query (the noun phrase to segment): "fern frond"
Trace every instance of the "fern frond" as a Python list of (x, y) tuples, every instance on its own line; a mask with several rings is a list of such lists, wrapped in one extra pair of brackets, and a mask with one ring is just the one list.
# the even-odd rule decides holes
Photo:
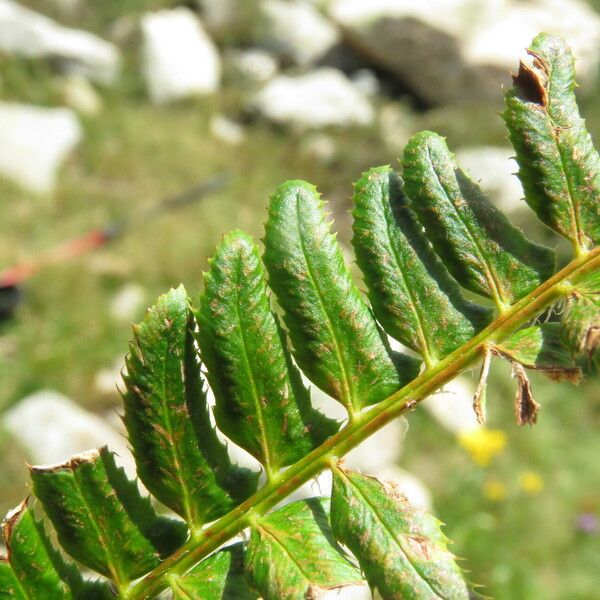
[(522, 232), (511, 225), (506, 216), (485, 197), (478, 186), (461, 170), (442, 137), (432, 132), (422, 132), (411, 139), (404, 150), (403, 170), (407, 194), (437, 252), (457, 281), (467, 289), (492, 299), (501, 311), (523, 297), (551, 276), (555, 268), (555, 257), (553, 252), (526, 239)]
[(268, 220), (265, 227), (265, 250), (264, 259), (269, 275), (269, 284), (285, 312), (284, 319), (290, 333), (296, 360), (306, 375), (319, 387), (344, 405), (352, 418), (364, 407), (378, 402), (413, 378), (417, 371), (417, 364), (407, 356), (393, 356), (384, 336), (352, 280), (335, 237), (331, 232), (325, 216), (324, 204), (314, 187), (302, 181), (291, 181), (279, 187), (270, 200)]
[(262, 463), (269, 478), (283, 467), (295, 462), (338, 430), (339, 425), (312, 408), (309, 392), (303, 385), (300, 374), (289, 357), (284, 335), (270, 307), (266, 284), (258, 251), (249, 237), (241, 232), (233, 232), (224, 237), (211, 262), (210, 269), (204, 276), (204, 290), (200, 298), (200, 309), (196, 314), (199, 325), (198, 338), (204, 363), (208, 370), (208, 379), (216, 399), (215, 415), (219, 428), (233, 441), (245, 449)]
[(200, 377), (199, 364), (192, 334), (194, 323), (185, 290), (182, 286), (162, 296), (148, 314), (144, 322), (134, 328), (134, 336), (127, 359), (126, 392), (123, 397), (125, 409), (124, 420), (140, 478), (148, 489), (162, 502), (184, 518), (193, 529), (225, 513), (256, 489), (257, 475), (231, 465), (225, 446), (219, 440), (210, 422), (205, 390)]
[(237, 543), (220, 550), (203, 561), (182, 577), (174, 576), (170, 577), (170, 586), (174, 600), (188, 600), (196, 598), (238, 600), (260, 600), (257, 592), (252, 589), (245, 575), (244, 568), (244, 547), (243, 543)]
[(566, 43), (559, 36), (543, 33), (534, 39), (528, 51), (530, 61), (522, 60), (512, 89), (506, 93), (506, 109), (503, 115), (519, 166), (518, 174), (525, 191), (525, 198), (542, 222), (555, 231), (570, 240), (577, 252), (587, 249), (600, 242), (600, 158), (585, 127), (585, 122), (580, 116), (574, 91), (575, 87), (574, 57)]
[(355, 186), (353, 218), (353, 243), (357, 261), (368, 287), (368, 296), (376, 317), (390, 335), (422, 356), (428, 365), (445, 356), (471, 338), (491, 320), (491, 311), (466, 301), (457, 284), (429, 244), (403, 190), (403, 181), (390, 167), (377, 167), (365, 173)]
[(254, 522), (247, 551), (246, 566), (250, 579), (265, 600), (295, 600), (299, 598), (318, 598), (320, 591), (356, 584), (362, 581), (361, 573), (348, 559), (334, 540), (329, 521), (329, 499), (315, 498), (291, 503), (267, 516)]
[(53, 523), (62, 547), (77, 560), (86, 566), (111, 579), (121, 587), (143, 575), (158, 565), (161, 557), (168, 556), (184, 542), (187, 536), (187, 529), (182, 522), (156, 515), (148, 499), (141, 498), (135, 482), (128, 481), (123, 471), (116, 466), (113, 454), (104, 448), (99, 451), (92, 451), (73, 457), (63, 464), (31, 467), (30, 472), (35, 495), (42, 502), (46, 514)]
[(469, 594), (466, 584), (453, 556), (447, 549), (447, 539), (441, 530), (441, 522), (424, 512), (413, 509), (399, 490), (391, 484), (384, 484), (376, 479), (352, 472), (338, 464), (333, 470), (332, 509), (332, 524), (335, 537), (348, 547), (358, 559), (371, 587), (378, 589), (383, 598), (409, 598), (413, 600), (422, 600), (436, 598), (447, 600), (468, 600)]
[[(192, 308), (183, 286), (162, 296), (135, 331), (126, 361), (124, 421), (140, 478), (152, 495), (184, 519), (161, 518), (104, 449), (75, 457), (60, 465), (31, 468), (32, 485), (64, 548), (75, 560), (109, 578), (111, 583), (88, 581), (56, 551), (25, 501), (5, 518), (3, 530), (8, 557), (0, 557), (0, 599), (155, 599), (168, 590), (177, 598), (300, 600), (319, 597), (322, 591), (366, 581), (387, 600), (400, 598), (466, 600), (468, 589), (435, 519), (413, 509), (391, 487), (343, 468), (339, 459), (387, 423), (410, 410), (457, 375), (484, 360), (476, 400), (479, 419), (483, 417), (485, 383), (492, 355), (510, 361), (517, 383), (515, 406), (518, 424), (535, 422), (538, 411), (526, 370), (540, 370), (553, 379), (577, 380), (581, 373), (571, 354), (598, 357), (600, 345), (600, 268), (598, 188), (600, 165), (574, 101), (572, 59), (555, 36), (542, 35), (533, 42), (534, 66), (523, 66), (507, 99), (506, 119), (517, 151), (528, 201), (542, 221), (572, 241), (575, 257), (554, 275), (554, 252), (528, 241), (462, 172), (441, 137), (426, 131), (412, 138), (404, 153), (402, 179), (388, 167), (372, 169), (356, 184), (353, 245), (368, 289), (372, 310), (352, 280), (315, 188), (298, 180), (280, 186), (270, 201), (263, 258), (269, 278), (267, 283), (257, 248), (248, 236), (238, 231), (225, 236), (210, 264), (198, 305)], [(346, 407), (350, 418), (343, 428), (314, 409), (295, 362), (310, 380)], [(279, 505), (286, 496), (327, 468), (333, 472), (333, 496)], [(250, 452), (266, 468), (266, 482), (258, 488), (258, 474), (232, 464), (223, 436)], [(459, 285), (496, 302), (496, 313), (465, 301)], [(566, 304), (561, 321), (532, 325), (542, 312), (557, 304)], [(422, 356), (424, 362), (390, 351), (388, 333)], [(199, 355), (215, 398), (213, 427)], [(292, 349), (271, 305), (270, 287), (280, 306)], [(251, 539), (223, 545), (247, 529)]]

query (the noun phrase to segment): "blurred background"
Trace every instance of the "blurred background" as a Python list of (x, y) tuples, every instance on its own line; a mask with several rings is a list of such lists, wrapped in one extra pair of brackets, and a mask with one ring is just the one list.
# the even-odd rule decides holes
[[(133, 322), (137, 322), (160, 293), (181, 282), (195, 295), (208, 257), (224, 231), (241, 227), (260, 239), (267, 201), (275, 186), (291, 177), (314, 182), (328, 201), (341, 241), (349, 247), (352, 183), (370, 166), (396, 163), (409, 136), (424, 128), (440, 132), (475, 179), (529, 236), (557, 248), (564, 263), (569, 251), (539, 225), (523, 201), (501, 117), (503, 93), (525, 47), (540, 30), (563, 34), (576, 53), (581, 107), (593, 136), (600, 135), (600, 0), (520, 0), (113, 0), (0, 0), (0, 270), (5, 284), (16, 274), (25, 278), (17, 288), (5, 289), (0, 299), (0, 507), (2, 513), (20, 500), (28, 484), (24, 462), (57, 462), (74, 452), (107, 443), (129, 460), (117, 413), (120, 406), (117, 384)], [(542, 412), (535, 428), (517, 428), (512, 415), (514, 388), (507, 365), (494, 364), (488, 396), (488, 426), (476, 426), (470, 407), (476, 374), (467, 374), (411, 415), (407, 435), (401, 422), (388, 428), (351, 460), (367, 471), (397, 479), (414, 502), (437, 513), (473, 581), (494, 599), (600, 600), (600, 381), (591, 373), (579, 387), (552, 383), (534, 375), (532, 381)], [(225, 172), (210, 194), (199, 196), (197, 185)], [(191, 190), (182, 206), (161, 201)], [(36, 270), (3, 271), (23, 263), (42, 267)], [(104, 245), (105, 235), (123, 233)]]

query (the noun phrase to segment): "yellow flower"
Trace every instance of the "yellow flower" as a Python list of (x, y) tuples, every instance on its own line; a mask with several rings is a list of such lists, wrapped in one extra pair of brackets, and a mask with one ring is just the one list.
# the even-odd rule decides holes
[(505, 484), (496, 479), (490, 478), (485, 481), (483, 490), (486, 498), (491, 501), (495, 502), (499, 502), (505, 499), (507, 495), (507, 490)]
[(461, 432), (458, 437), (458, 442), (470, 455), (472, 460), (478, 465), (482, 467), (487, 467), (495, 456), (499, 454), (503, 451), (506, 444), (506, 437), (503, 431), (483, 427)]
[(522, 471), (519, 475), (519, 484), (521, 488), (526, 494), (531, 495), (537, 495), (543, 490), (544, 486), (544, 482), (542, 478), (538, 473), (531, 471)]

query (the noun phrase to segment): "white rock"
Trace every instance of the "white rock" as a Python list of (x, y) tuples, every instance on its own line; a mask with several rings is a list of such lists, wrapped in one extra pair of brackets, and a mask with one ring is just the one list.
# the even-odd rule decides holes
[(146, 290), (140, 284), (134, 283), (127, 283), (118, 290), (111, 300), (109, 309), (112, 317), (123, 322), (130, 322), (134, 320), (139, 320), (143, 315), (141, 313), (144, 307), (146, 295)]
[(100, 369), (96, 374), (94, 378), (94, 387), (97, 392), (104, 396), (118, 396), (118, 389), (123, 389), (124, 387), (122, 377), (122, 373), (126, 373), (124, 356), (120, 355), (113, 362), (110, 366)]
[(440, 104), (461, 99), (473, 89), (481, 96), (482, 91), (480, 77), (465, 65), (455, 38), (459, 31), (464, 35), (474, 17), (465, 14), (465, 6), (470, 0), (430, 0), (426, 2), (413, 2), (409, 0), (373, 0), (369, 2), (358, 0), (334, 0), (331, 7), (331, 15), (344, 29), (347, 41), (370, 61), (389, 70), (418, 96), (430, 103)]
[(346, 40), (368, 60), (392, 72), (417, 95), (431, 104), (443, 104), (479, 98), (499, 98), (502, 92), (500, 86), (509, 84), (508, 69), (516, 70), (519, 56), (539, 31), (550, 31), (564, 36), (573, 48), (578, 59), (579, 80), (596, 76), (599, 62), (600, 16), (581, 0), (430, 0), (423, 2), (408, 0), (331, 0), (330, 15), (344, 30)]
[(63, 161), (81, 139), (81, 126), (72, 110), (64, 108), (55, 108), (51, 109), (12, 103), (0, 103), (0, 174), (37, 193), (47, 193), (51, 191), (55, 183), (57, 171)]
[(357, 89), (341, 71), (331, 68), (322, 68), (303, 75), (291, 76), (280, 75), (271, 81), (254, 97), (253, 104), (264, 116), (277, 123), (290, 125), (300, 128), (317, 128), (328, 126), (368, 125), (374, 120), (374, 111), (367, 97)]
[(320, 132), (316, 132), (302, 138), (300, 149), (301, 154), (316, 160), (320, 163), (326, 165), (330, 164), (335, 160), (337, 153), (337, 148), (335, 142), (330, 135)]
[(327, 470), (320, 473), (318, 476), (303, 484), (283, 500), (280, 505), (284, 505), (294, 501), (319, 496), (331, 496), (332, 480), (332, 475), (331, 471)]
[(246, 136), (244, 128), (241, 124), (221, 114), (217, 114), (212, 117), (209, 124), (209, 128), (212, 135), (217, 139), (229, 145), (235, 146), (240, 144), (244, 141)]
[(196, 95), (210, 94), (216, 91), (220, 85), (221, 71), (221, 61), (216, 47), (199, 20), (192, 12), (184, 8), (147, 13), (142, 19), (141, 26), (144, 43), (144, 72), (151, 99), (157, 103), (163, 103)]
[(395, 465), (400, 459), (405, 436), (408, 430), (408, 421), (404, 418), (397, 418), (373, 434), (358, 446), (347, 454), (344, 459), (347, 466), (353, 469), (363, 471), (368, 474), (374, 474), (375, 470), (390, 465)]
[(259, 34), (261, 43), (299, 65), (305, 65), (315, 62), (339, 41), (339, 30), (313, 6), (302, 0), (265, 0), (261, 6), (264, 23)]
[(96, 116), (102, 111), (102, 99), (89, 81), (89, 80), (81, 76), (75, 75), (70, 75), (65, 77), (60, 83), (60, 92), (64, 103), (69, 107), (81, 114), (87, 116)]
[(430, 511), (432, 510), (432, 497), (431, 493), (427, 487), (419, 478), (396, 465), (390, 464), (378, 468), (365, 474), (374, 476), (383, 481), (388, 481), (397, 485), (399, 489), (406, 497), (411, 506), (415, 508)]
[(474, 181), (478, 182), (482, 189), (495, 203), (500, 209), (508, 213), (515, 212), (520, 209), (527, 206), (522, 200), (524, 194), (522, 186), (516, 174), (519, 166), (514, 158), (515, 150), (509, 147), (479, 146), (461, 148), (457, 150), (456, 156), (459, 163), (470, 175)]
[(98, 448), (106, 445), (118, 454), (117, 462), (126, 469), (131, 478), (135, 476), (135, 465), (124, 437), (111, 428), (103, 419), (81, 408), (64, 395), (51, 390), (43, 390), (26, 397), (8, 411), (3, 418), (3, 426), (24, 448), (29, 453), (29, 460), (37, 464), (50, 464), (61, 463), (71, 456), (94, 448)]
[(535, 36), (542, 31), (558, 34), (565, 38), (577, 58), (577, 78), (579, 82), (589, 82), (596, 78), (600, 60), (600, 16), (585, 2), (578, 0), (533, 0), (529, 2), (509, 2), (499, 15), (482, 23), (465, 42), (464, 49), (465, 59), (475, 64), (495, 65), (503, 69), (510, 68), (516, 72), (517, 60)]
[(472, 405), (475, 389), (475, 385), (464, 377), (458, 377), (448, 384), (440, 391), (428, 397), (422, 404), (435, 419), (441, 425), (454, 434), (475, 429), (479, 427)]
[(381, 107), (378, 118), (378, 123), (380, 135), (385, 144), (391, 151), (400, 155), (404, 147), (414, 132), (414, 120), (408, 108), (396, 102), (390, 102)]
[(107, 37), (116, 44), (121, 47), (136, 44), (138, 35), (139, 35), (140, 23), (140, 15), (136, 14), (124, 14), (110, 23), (107, 30)]
[(64, 27), (49, 18), (24, 7), (10, 0), (0, 0), (0, 48), (3, 52), (32, 58), (48, 57), (57, 60), (64, 71), (84, 76), (102, 83), (111, 83), (118, 75), (120, 64), (120, 56), (116, 47), (108, 42), (88, 32)]
[(259, 49), (236, 50), (228, 54), (228, 62), (236, 76), (248, 83), (260, 84), (265, 83), (271, 79), (277, 74), (278, 68), (277, 60), (269, 52)]
[(311, 398), (311, 402), (314, 407), (330, 418), (335, 419), (341, 422), (347, 419), (347, 413), (342, 404), (331, 397), (317, 387), (302, 374), (303, 384), (310, 389)]
[(380, 91), (380, 85), (379, 80), (374, 72), (370, 69), (360, 69), (351, 74), (351, 80), (361, 92), (368, 96), (377, 96)]

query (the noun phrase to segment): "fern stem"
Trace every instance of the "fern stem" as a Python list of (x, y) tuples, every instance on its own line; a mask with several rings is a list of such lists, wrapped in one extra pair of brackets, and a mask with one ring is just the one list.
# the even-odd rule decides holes
[(193, 538), (122, 596), (130, 600), (141, 600), (153, 597), (168, 586), (168, 578), (184, 573), (224, 543), (250, 525), (252, 520), (265, 513), (305, 482), (314, 477), (393, 419), (411, 410), (421, 401), (450, 381), (460, 372), (475, 365), (481, 358), (486, 347), (502, 341), (560, 298), (569, 294), (577, 280), (590, 272), (600, 269), (600, 247), (592, 251), (580, 254), (556, 274), (508, 309), (501, 312), (491, 324), (468, 342), (443, 359), (424, 371), (410, 383), (369, 410), (357, 415), (342, 430), (284, 472), (278, 474), (255, 494)]

